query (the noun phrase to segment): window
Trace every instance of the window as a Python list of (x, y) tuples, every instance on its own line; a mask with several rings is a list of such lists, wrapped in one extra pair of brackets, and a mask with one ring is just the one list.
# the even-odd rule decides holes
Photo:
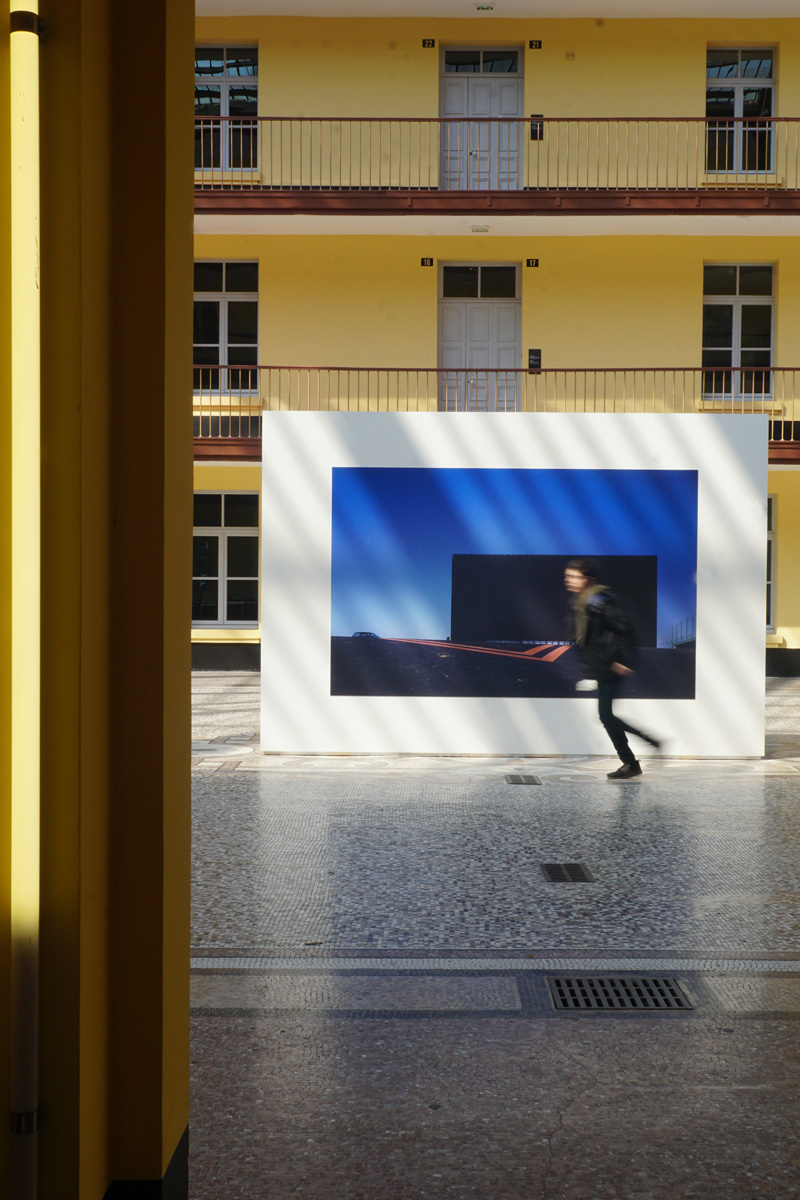
[(200, 46), (195, 49), (195, 168), (255, 168), (257, 164), (257, 95), (258, 47), (218, 47)]
[(453, 73), (464, 74), (488, 73), (495, 74), (517, 74), (519, 70), (519, 54), (518, 50), (500, 49), (477, 49), (444, 50), (444, 73), (449, 74)]
[(455, 265), (442, 267), (442, 298), (515, 298), (517, 289), (517, 279), (518, 271), (515, 265)]
[(770, 49), (708, 49), (707, 56), (706, 116), (707, 120), (707, 169), (716, 172), (741, 171), (766, 171), (771, 169), (773, 143), (771, 118), (774, 114), (774, 51)]
[(194, 391), (251, 392), (257, 390), (257, 371), (245, 368), (255, 367), (258, 360), (258, 264), (253, 262), (198, 261), (194, 267), (194, 314), (193, 331)]
[(773, 330), (773, 266), (766, 264), (740, 265), (708, 264), (704, 268), (703, 333), (702, 361), (704, 394), (721, 397), (733, 395), (759, 399), (771, 395), (771, 377)]
[(259, 498), (257, 493), (199, 493), (194, 496), (193, 576), (192, 622), (201, 625), (252, 625), (258, 622)]
[(776, 498), (773, 494), (767, 497), (767, 565), (766, 588), (766, 618), (767, 632), (775, 632), (775, 610), (774, 601), (775, 579), (775, 532)]

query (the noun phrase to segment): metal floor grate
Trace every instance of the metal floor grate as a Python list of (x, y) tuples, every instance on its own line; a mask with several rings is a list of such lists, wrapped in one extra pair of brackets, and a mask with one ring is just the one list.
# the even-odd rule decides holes
[(547, 982), (554, 1008), (561, 1010), (691, 1010), (693, 1006), (674, 977), (570, 976), (547, 977)]
[(594, 878), (584, 863), (544, 863), (540, 865), (546, 882), (562, 882), (569, 883), (594, 882)]
[(509, 774), (505, 776), (505, 780), (508, 784), (541, 785), (541, 780), (534, 775), (526, 774)]

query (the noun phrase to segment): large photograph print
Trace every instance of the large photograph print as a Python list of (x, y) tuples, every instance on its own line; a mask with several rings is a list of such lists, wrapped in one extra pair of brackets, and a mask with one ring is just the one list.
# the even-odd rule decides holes
[(332, 470), (331, 617), (331, 694), (343, 696), (516, 697), (592, 697), (574, 688), (580, 677), (577, 651), (569, 639), (569, 596), (564, 587), (564, 568), (572, 557), (591, 557), (600, 564), (600, 578), (630, 616), (639, 648), (637, 669), (624, 685), (628, 696), (652, 699), (693, 699), (695, 695), (697, 528), (697, 471), (685, 470), (401, 468), (338, 467)]

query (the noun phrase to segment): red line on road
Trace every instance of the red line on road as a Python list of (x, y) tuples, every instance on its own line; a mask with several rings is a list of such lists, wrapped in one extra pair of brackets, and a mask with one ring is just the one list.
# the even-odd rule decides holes
[[(485, 654), (510, 657), (529, 662), (533, 661), (544, 662), (554, 661), (570, 647), (566, 646), (560, 646), (539, 658), (531, 659), (531, 652), (517, 652), (473, 646), (433, 640), (392, 638), (384, 640), (407, 644), (425, 645)], [(537, 649), (549, 649), (545, 646)]]
[(556, 660), (568, 650), (570, 649), (570, 645), (558, 646), (558, 647), (542, 657), (541, 661), (551, 662)]

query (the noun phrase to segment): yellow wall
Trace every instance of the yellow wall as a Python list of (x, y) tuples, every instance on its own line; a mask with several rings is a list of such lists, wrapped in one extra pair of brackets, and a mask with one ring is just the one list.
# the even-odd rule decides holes
[(800, 467), (790, 470), (769, 471), (768, 490), (776, 497), (775, 532), (775, 609), (776, 639), (783, 639), (787, 648), (800, 648), (800, 525)]
[[(437, 117), (439, 105), (439, 48), (443, 45), (525, 46), (525, 112), (541, 112), (550, 117), (624, 116), (703, 117), (705, 109), (705, 53), (708, 45), (780, 46), (776, 115), (800, 117), (800, 22), (788, 20), (726, 20), (704, 19), (659, 20), (543, 19), (532, 16), (524, 21), (483, 18), (458, 21), (434, 17), (422, 19), (202, 18), (196, 24), (200, 43), (259, 44), (259, 112), (269, 116), (354, 116)], [(422, 38), (436, 38), (437, 49), (422, 49)], [(531, 38), (544, 42), (540, 51), (526, 49)]]
[(249, 463), (235, 464), (229, 463), (195, 462), (194, 467), (194, 491), (236, 491), (261, 492), (261, 463)]
[(529, 255), (539, 257), (539, 268), (522, 268), (522, 367), (528, 347), (541, 347), (544, 368), (651, 366), (696, 367), (701, 361), (703, 262), (776, 262), (776, 366), (800, 366), (800, 241), (789, 238), (640, 237), (460, 238), (283, 236), (279, 238), (229, 235), (196, 237), (197, 258), (251, 258), (260, 260), (259, 363), (269, 365), (436, 367), (437, 363), (437, 269), (420, 267), (423, 255), (442, 261), (524, 262)]

